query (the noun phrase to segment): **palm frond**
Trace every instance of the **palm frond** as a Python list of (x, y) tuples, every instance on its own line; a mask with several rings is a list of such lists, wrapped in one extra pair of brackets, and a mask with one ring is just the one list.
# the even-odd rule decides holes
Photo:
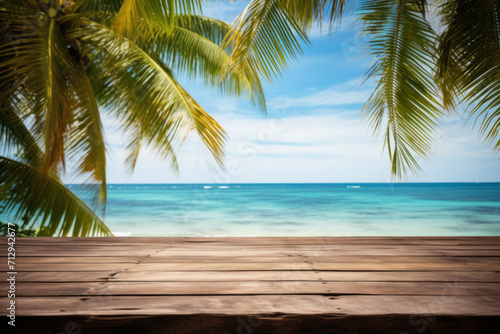
[(32, 166), (40, 167), (42, 165), (44, 154), (38, 145), (28, 129), (10, 104), (6, 103), (0, 103), (0, 144), (3, 154), (10, 152), (12, 155), (19, 152), (19, 150), (22, 155), (21, 159)]
[(135, 26), (142, 23), (151, 24), (159, 24), (169, 28), (171, 32), (174, 27), (176, 14), (192, 14), (201, 13), (201, 0), (124, 0), (122, 5), (114, 22), (114, 29), (121, 34), (130, 38), (134, 36), (141, 35), (141, 31), (136, 29)]
[(79, 12), (84, 13), (103, 13), (101, 12), (110, 13), (118, 13), (123, 4), (124, 0), (77, 0), (70, 4), (66, 10), (69, 13)]
[(306, 0), (302, 1), (284, 0), (252, 0), (245, 9), (236, 19), (222, 46), (229, 49), (235, 66), (239, 66), (250, 63), (252, 67), (266, 79), (270, 81), (279, 76), (282, 69), (286, 69), (289, 61), (296, 59), (302, 52), (301, 43), (308, 43), (307, 32), (315, 22), (321, 24), (324, 13), (330, 12), (330, 17), (332, 24), (341, 18), (349, 6), (347, 0)]
[(278, 0), (252, 0), (233, 23), (232, 28), (222, 45), (225, 48), (230, 48), (233, 61), (236, 66), (247, 63), (251, 57), (254, 68), (266, 79), (270, 81), (280, 75), (282, 69), (287, 67), (288, 61), (292, 60), (302, 53), (300, 42), (308, 42), (305, 32), (296, 20), (290, 14), (282, 8)]
[[(4, 57), (3, 68), (13, 68), (12, 72), (3, 70), (0, 74), (0, 80), (13, 83), (11, 89), (11, 94), (21, 87), (27, 95), (27, 105), (39, 121), (44, 123), (39, 125), (37, 129), (43, 129), (45, 158), (44, 167), (46, 171), (56, 170), (60, 167), (64, 168), (64, 135), (67, 131), (72, 121), (72, 116), (68, 107), (68, 79), (67, 75), (73, 71), (73, 62), (68, 53), (66, 44), (57, 24), (54, 19), (40, 13), (35, 9), (20, 9), (15, 13), (3, 17), (8, 19), (10, 30), (22, 37), (4, 45), (0, 51), (0, 57)], [(29, 30), (24, 29), (25, 17), (35, 17), (39, 14), (44, 17), (39, 25), (35, 25)]]
[(142, 130), (142, 141), (153, 148), (162, 158), (167, 158), (174, 164), (175, 158), (173, 147), (182, 144), (192, 130), (194, 130), (219, 164), (223, 163), (223, 147), (225, 135), (219, 124), (203, 110), (175, 79), (171, 71), (160, 58), (146, 52), (137, 45), (126, 39), (122, 38), (107, 27), (89, 21), (88, 24), (77, 29), (73, 34), (82, 40), (95, 62), (89, 64), (90, 71), (94, 73), (91, 77), (99, 87), (100, 100), (124, 123), (125, 128), (135, 134), (138, 127)]
[[(144, 130), (141, 125), (143, 124), (139, 124), (134, 128), (130, 129), (130, 131), (134, 131), (130, 135), (130, 139), (127, 146), (127, 150), (128, 154), (125, 161), (126, 166), (127, 166), (131, 172), (135, 169), (143, 142), (143, 134)], [(171, 162), (172, 168), (176, 171), (178, 171), (178, 165), (175, 153), (172, 148), (171, 153)]]
[(99, 110), (90, 81), (85, 71), (83, 63), (81, 63), (79, 69), (75, 72), (75, 76), (72, 88), (73, 93), (70, 100), (70, 107), (74, 116), (74, 121), (67, 136), (66, 149), (69, 160), (77, 161), (77, 173), (80, 175), (88, 175), (88, 183), (98, 184), (98, 192), (97, 196), (92, 196), (95, 200), (95, 205), (105, 206), (107, 194), (106, 171), (106, 151), (104, 134)]
[[(159, 58), (177, 73), (184, 74), (191, 78), (201, 79), (210, 87), (216, 87), (224, 94), (245, 98), (247, 97), (262, 109), (266, 110), (263, 88), (258, 73), (247, 63), (240, 67), (234, 66), (232, 59), (219, 45), (230, 30), (230, 25), (222, 21), (195, 15), (179, 15), (176, 20), (176, 25), (172, 33), (160, 25), (151, 26), (151, 36), (145, 35), (135, 43), (147, 53)], [(225, 71), (225, 67), (231, 67), (234, 71)]]
[(448, 109), (453, 109), (459, 100), (468, 107), (468, 116), (475, 119), (475, 124), (479, 124), (479, 133), (489, 142), (493, 143), (495, 151), (500, 151), (500, 58), (496, 55), (500, 55), (500, 0), (468, 0), (466, 1), (445, 1), (440, 7), (440, 14), (442, 18), (442, 25), (446, 27), (440, 39), (437, 77)]
[(5, 207), (5, 215), (13, 214), (18, 220), (25, 220), (29, 225), (39, 227), (43, 235), (50, 236), (54, 235), (63, 236), (71, 235), (76, 236), (111, 236), (111, 232), (97, 215), (83, 202), (60, 182), (56, 179), (31, 166), (0, 156), (0, 175), (1, 185), (8, 190), (8, 196), (3, 200)]
[(368, 50), (375, 58), (375, 63), (368, 73), (368, 78), (372, 77), (377, 81), (377, 87), (364, 108), (364, 115), (377, 132), (386, 120), (384, 141), (390, 157), (392, 175), (398, 178), (406, 177), (408, 170), (417, 174), (420, 170), (417, 157), (425, 158), (430, 153), (434, 134), (442, 114), (439, 96), (433, 80), (433, 48), (436, 37), (421, 13), (417, 2), (412, 0), (372, 0), (363, 2), (360, 8), (364, 24), (363, 31), (372, 38), (368, 43)]
[(186, 29), (203, 37), (209, 40), (218, 45), (220, 45), (223, 41), (231, 29), (231, 25), (224, 21), (209, 17), (205, 16), (198, 15), (194, 15), (178, 14), (175, 19), (175, 26)]
[(352, 8), (354, 1), (344, 0), (307, 0), (303, 1), (287, 0), (279, 0), (279, 3), (283, 10), (289, 13), (289, 15), (295, 19), (303, 29), (308, 30), (315, 24), (322, 25), (325, 18), (326, 13), (330, 22), (330, 27), (332, 27), (335, 23), (340, 21), (345, 13)]

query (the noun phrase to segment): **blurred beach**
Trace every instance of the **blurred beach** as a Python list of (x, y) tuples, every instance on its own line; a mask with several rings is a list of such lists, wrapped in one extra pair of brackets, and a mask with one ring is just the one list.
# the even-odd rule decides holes
[[(404, 236), (435, 236), (500, 235), (500, 183), (362, 184), (346, 184), (130, 184), (108, 184), (108, 203), (104, 220), (116, 236)], [(80, 186), (70, 185), (71, 189), (78, 194)]]

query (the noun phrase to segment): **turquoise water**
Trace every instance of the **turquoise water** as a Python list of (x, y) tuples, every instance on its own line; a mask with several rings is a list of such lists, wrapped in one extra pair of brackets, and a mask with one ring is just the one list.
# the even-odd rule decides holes
[(109, 185), (107, 210), (104, 220), (117, 236), (398, 236), (402, 235), (419, 236), (500, 235), (500, 183), (470, 184), (452, 184), (240, 184), (218, 185), (190, 184), (117, 184)]

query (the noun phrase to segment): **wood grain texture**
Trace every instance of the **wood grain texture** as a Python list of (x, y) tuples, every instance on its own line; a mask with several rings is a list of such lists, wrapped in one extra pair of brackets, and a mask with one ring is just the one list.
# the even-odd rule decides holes
[[(228, 270), (224, 271), (108, 271), (60, 272), (54, 273), (49, 271), (39, 272), (17, 272), (17, 282), (72, 282), (115, 281), (158, 282), (179, 281), (197, 282), (201, 280), (206, 281), (288, 281), (292, 280), (307, 281), (347, 281), (368, 282), (372, 281), (389, 282), (464, 282), (491, 283), (500, 282), (500, 273), (496, 272), (478, 271), (422, 271), (418, 272), (406, 271), (397, 272), (389, 271), (377, 271), (373, 272), (359, 271), (355, 272), (349, 271), (316, 271), (308, 270), (286, 271), (235, 271)], [(2, 281), (7, 278), (5, 272)]]
[[(220, 296), (213, 295), (195, 296), (186, 295), (180, 296), (122, 296), (102, 293), (95, 296), (49, 297), (17, 297), (18, 309), (18, 314), (22, 316), (45, 316), (60, 315), (62, 311), (67, 315), (81, 315), (82, 311), (86, 310), (96, 315), (178, 315), (201, 314), (267, 314), (271, 313), (290, 314), (324, 314), (357, 315), (418, 314), (431, 314), (463, 316), (498, 316), (500, 312), (500, 304), (497, 296), (436, 296), (352, 295), (333, 296), (313, 295), (242, 295)], [(0, 298), (4, 305), (6, 297)]]
[[(342, 282), (320, 281), (204, 281), (201, 276), (198, 281), (186, 282), (118, 282), (114, 281), (98, 282), (62, 283), (58, 282), (46, 283), (17, 283), (16, 296), (65, 296), (96, 295), (100, 293), (105, 293), (115, 295), (249, 295), (294, 295), (301, 294), (316, 295), (343, 295), (347, 294), (380, 295), (463, 296), (500, 296), (500, 283), (406, 282)], [(0, 295), (7, 295), (8, 283), (0, 283)]]
[(23, 272), (29, 272), (48, 271), (52, 272), (65, 271), (121, 271), (125, 270), (132, 271), (171, 271), (175, 270), (194, 271), (226, 271), (229, 269), (235, 271), (241, 270), (245, 271), (252, 270), (309, 270), (332, 271), (480, 271), (486, 268), (489, 271), (500, 271), (500, 263), (485, 264), (473, 262), (453, 263), (332, 263), (316, 263), (309, 261), (300, 261), (300, 259), (296, 262), (278, 262), (274, 263), (260, 262), (240, 262), (212, 263), (208, 262), (155, 263), (125, 263), (121, 262), (113, 263), (71, 263), (65, 264), (55, 263), (45, 264), (42, 271), (40, 264), (34, 263), (25, 264), (21, 263), (17, 265), (17, 270)]
[[(272, 263), (289, 262), (296, 262), (300, 260), (295, 256), (253, 257), (255, 256), (240, 257), (242, 256), (226, 256), (214, 257), (209, 255), (201, 256), (148, 256), (144, 257), (136, 256), (103, 256), (95, 257), (83, 255), (81, 256), (60, 256), (56, 257), (28, 256), (22, 256), (17, 259), (17, 264), (24, 264), (57, 263), (61, 264), (68, 263), (155, 263), (199, 263), (206, 262), (210, 263), (259, 262), (268, 262)], [(424, 263), (465, 263), (498, 264), (500, 257), (466, 257), (430, 256), (414, 256), (410, 257), (406, 256), (377, 256), (369, 255), (367, 256), (299, 256), (305, 261), (317, 263)], [(6, 257), (0, 257), (0, 262), (7, 261)]]
[[(500, 237), (340, 237), (194, 238), (16, 238), (16, 293), (17, 333), (47, 332), (124, 333), (408, 333), (483, 333), (500, 331)], [(8, 284), (5, 270), (0, 281), (0, 315), (6, 314)], [(6, 262), (6, 238), (0, 238), (0, 261)]]

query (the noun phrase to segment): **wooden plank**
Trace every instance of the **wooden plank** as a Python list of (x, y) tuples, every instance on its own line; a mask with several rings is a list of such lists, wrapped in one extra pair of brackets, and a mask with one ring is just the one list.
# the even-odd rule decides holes
[[(283, 294), (296, 295), (308, 294), (313, 295), (317, 294), (324, 295), (411, 295), (464, 296), (500, 296), (500, 283), (473, 283), (439, 282), (332, 282), (310, 281), (253, 281), (217, 282), (199, 281), (195, 282), (105, 282), (81, 283), (77, 284), (71, 283), (17, 283), (16, 296), (68, 296), (91, 295), (162, 295), (279, 295)], [(8, 283), (0, 283), (0, 295), (6, 295), (9, 288)]]
[[(146, 251), (155, 251), (159, 250), (173, 252), (206, 251), (226, 251), (234, 248), (244, 251), (320, 251), (336, 251), (393, 250), (413, 251), (418, 250), (447, 251), (451, 250), (460, 251), (479, 251), (483, 250), (492, 251), (496, 251), (500, 250), (500, 245), (486, 245), (482, 244), (474, 245), (379, 245), (349, 245), (345, 244), (335, 245), (318, 244), (314, 245), (242, 245), (237, 247), (225, 245), (194, 245), (190, 246), (182, 245), (153, 245), (137, 244), (132, 247), (137, 250)], [(106, 245), (99, 245), (77, 244), (78, 245), (62, 244), (55, 244), (30, 244), (25, 246), (16, 244), (20, 251), (31, 250), (35, 251), (40, 250), (55, 251), (53, 250), (63, 251), (84, 252), (90, 250), (97, 251), (101, 250), (110, 251), (130, 251), (131, 245), (114, 244)]]
[[(197, 263), (204, 262), (218, 263), (237, 262), (263, 262), (267, 263), (288, 262), (300, 262), (306, 261), (316, 263), (422, 263), (479, 263), (487, 265), (500, 263), (500, 257), (448, 257), (444, 256), (440, 257), (434, 256), (429, 257), (381, 256), (337, 256), (333, 257), (323, 256), (296, 256), (292, 257), (288, 256), (274, 257), (245, 257), (231, 256), (226, 256), (221, 257), (203, 256), (179, 256), (175, 257), (167, 256), (107, 256), (97, 257), (85, 256), (31, 257), (18, 257), (15, 262), (18, 264), (81, 263), (136, 263), (140, 262), (145, 263), (176, 263), (193, 262)], [(8, 261), (6, 257), (0, 257), (0, 263)]]
[(120, 271), (124, 270), (133, 271), (163, 271), (180, 270), (187, 271), (191, 270), (195, 271), (220, 270), (224, 271), (229, 270), (235, 271), (240, 270), (310, 270), (329, 271), (469, 271), (485, 270), (488, 271), (500, 271), (500, 262), (487, 264), (470, 262), (468, 263), (456, 263), (452, 262), (444, 263), (338, 263), (331, 262), (327, 263), (315, 263), (305, 260), (300, 262), (278, 262), (274, 263), (260, 262), (232, 262), (220, 263), (200, 262), (164, 263), (125, 263), (121, 262), (113, 263), (69, 263), (65, 264), (55, 263), (44, 264), (30, 263), (21, 263), (16, 265), (17, 270), (22, 272), (35, 271), (49, 271), (53, 272), (64, 271)]
[(49, 249), (45, 250), (16, 249), (16, 255), (19, 257), (27, 256), (31, 257), (38, 256), (48, 257), (63, 256), (96, 256), (94, 257), (104, 256), (204, 256), (208, 255), (216, 257), (223, 256), (227, 256), (229, 251), (234, 256), (248, 257), (253, 256), (275, 257), (278, 256), (332, 256), (399, 256), (446, 256), (469, 257), (473, 256), (496, 257), (500, 257), (500, 250), (418, 250), (390, 249), (384, 250), (380, 249), (369, 250), (320, 250), (302, 251), (284, 250), (280, 251), (258, 250), (235, 250), (215, 251), (191, 250), (181, 251), (159, 250), (134, 250), (130, 246), (127, 250), (121, 251), (105, 250), (69, 251)]
[[(115, 281), (159, 282), (174, 281), (267, 281), (332, 281), (385, 282), (446, 282), (450, 283), (457, 282), (500, 282), (500, 273), (496, 272), (458, 271), (439, 271), (431, 272), (427, 271), (415, 272), (410, 271), (396, 272), (386, 271), (372, 272), (310, 271), (231, 271), (139, 271), (135, 272), (123, 271), (111, 271), (59, 272), (55, 274), (51, 272), (17, 272), (17, 282), (72, 282)], [(8, 274), (3, 273), (3, 282)]]
[[(318, 314), (333, 314), (350, 316), (357, 315), (407, 315), (432, 314), (460, 316), (498, 316), (500, 312), (500, 305), (498, 296), (406, 296), (382, 295), (370, 296), (366, 295), (354, 296), (283, 295), (227, 296), (119, 296), (106, 295), (102, 296), (74, 297), (16, 297), (17, 315), (22, 316), (58, 316), (63, 312), (67, 315), (76, 315), (89, 314), (107, 316), (145, 315), (234, 314)], [(6, 305), (7, 297), (0, 297), (1, 305)], [(1, 308), (0, 315), (7, 315), (7, 309)]]

